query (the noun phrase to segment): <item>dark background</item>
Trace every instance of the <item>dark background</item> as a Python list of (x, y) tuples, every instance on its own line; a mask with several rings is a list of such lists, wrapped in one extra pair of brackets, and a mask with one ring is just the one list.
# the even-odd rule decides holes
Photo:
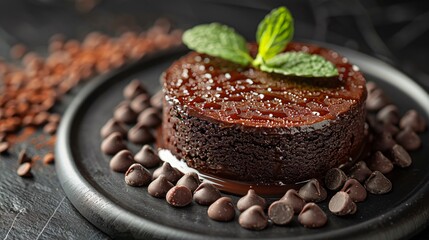
[[(285, 4), (295, 16), (295, 40), (308, 39), (345, 46), (376, 57), (388, 62), (406, 73), (429, 91), (429, 5), (428, 1), (348, 0), (252, 1), (238, 0), (195, 0), (175, 1), (171, 0), (145, 1), (118, 0), (114, 1), (92, 0), (16, 0), (14, 1), (0, 1), (0, 56), (8, 60), (10, 47), (17, 43), (22, 43), (40, 54), (45, 54), (48, 41), (53, 34), (60, 33), (64, 34), (69, 38), (82, 39), (87, 33), (95, 30), (113, 35), (129, 30), (141, 31), (147, 28), (159, 17), (165, 17), (171, 20), (175, 27), (185, 28), (201, 23), (217, 21), (234, 27), (249, 40), (254, 40), (257, 24), (272, 8)], [(57, 179), (54, 167), (36, 163), (33, 171), (34, 179), (22, 179), (16, 175), (16, 154), (23, 145), (13, 147), (10, 156), (0, 156), (0, 238), (17, 239), (101, 239), (107, 238), (80, 215), (66, 198)], [(78, 89), (56, 106), (56, 111), (63, 112)], [(30, 152), (42, 154), (50, 149), (35, 150), (31, 145), (24, 143)], [(417, 235), (414, 239), (429, 239), (429, 229)]]

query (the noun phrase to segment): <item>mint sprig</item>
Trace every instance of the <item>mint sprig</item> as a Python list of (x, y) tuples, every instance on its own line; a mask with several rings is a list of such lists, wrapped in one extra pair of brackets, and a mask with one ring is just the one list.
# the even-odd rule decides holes
[(271, 11), (261, 22), (258, 27), (256, 37), (258, 45), (258, 53), (255, 60), (250, 56), (245, 39), (231, 28), (227, 26), (217, 23), (199, 25), (188, 30), (183, 35), (183, 41), (189, 48), (198, 52), (221, 58), (246, 66), (251, 65), (263, 71), (277, 73), (290, 76), (311, 77), (333, 77), (339, 75), (336, 67), (330, 62), (318, 55), (314, 55), (302, 52), (288, 52), (282, 53), (292, 38), (294, 33), (293, 18), (289, 11), (286, 7), (280, 7)]
[(302, 77), (332, 77), (338, 75), (338, 72), (334, 64), (326, 60), (322, 57), (318, 55), (314, 55), (303, 52), (287, 52), (277, 55), (270, 59), (264, 64), (260, 66), (260, 70), (267, 72), (272, 72), (281, 74), (286, 75), (290, 75)]
[(182, 39), (185, 45), (198, 52), (221, 58), (246, 66), (253, 60), (249, 53), (246, 43), (246, 40), (233, 29), (227, 26), (216, 23), (212, 23), (197, 26), (184, 32)]
[(259, 46), (258, 50), (258, 54), (256, 58), (253, 62), (253, 66), (258, 66), (262, 64), (266, 61), (283, 51), (287, 44), (292, 39), (294, 31), (293, 20), (292, 16), (287, 8), (281, 7), (271, 11), (259, 24), (257, 30), (256, 39)]

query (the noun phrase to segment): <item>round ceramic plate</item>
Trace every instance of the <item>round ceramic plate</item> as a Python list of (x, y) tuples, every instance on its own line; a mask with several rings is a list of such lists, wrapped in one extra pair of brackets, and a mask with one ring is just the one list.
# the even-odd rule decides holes
[[(369, 195), (366, 201), (358, 204), (358, 211), (354, 216), (338, 217), (331, 214), (327, 208), (327, 200), (320, 204), (329, 217), (328, 225), (319, 229), (308, 229), (301, 226), (296, 219), (287, 227), (271, 226), (262, 231), (250, 231), (240, 227), (237, 220), (227, 223), (216, 222), (207, 217), (207, 208), (194, 203), (184, 208), (175, 208), (170, 206), (163, 200), (154, 198), (147, 194), (147, 187), (139, 188), (127, 186), (124, 181), (124, 175), (110, 170), (108, 164), (109, 158), (100, 152), (101, 138), (99, 132), (101, 127), (112, 115), (112, 110), (122, 99), (122, 88), (133, 79), (138, 78), (153, 93), (160, 89), (159, 76), (172, 62), (187, 52), (181, 49), (150, 56), (141, 61), (109, 75), (95, 79), (82, 90), (69, 107), (62, 121), (58, 134), (58, 140), (56, 148), (56, 166), (59, 179), (69, 199), (82, 215), (100, 229), (115, 238), (172, 239), (209, 239), (213, 238), (226, 239), (244, 238), (267, 239), (331, 239), (338, 238), (391, 239), (409, 237), (423, 229), (429, 220), (429, 130), (420, 135), (424, 146), (419, 150), (412, 153), (413, 165), (406, 169), (396, 169), (388, 176), (393, 182), (393, 191), (384, 195)], [(367, 79), (377, 83), (399, 107), (402, 113), (411, 108), (417, 109), (428, 121), (429, 111), (429, 97), (427, 93), (401, 72), (376, 59), (350, 50), (332, 46), (327, 46), (335, 49), (348, 58), (364, 72)], [(231, 196), (236, 203), (239, 197)]]

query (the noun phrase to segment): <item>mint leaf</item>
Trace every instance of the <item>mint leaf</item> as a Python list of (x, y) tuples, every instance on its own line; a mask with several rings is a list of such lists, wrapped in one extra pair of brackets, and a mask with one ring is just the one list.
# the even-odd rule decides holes
[(338, 71), (334, 64), (328, 61), (324, 58), (318, 55), (314, 55), (302, 52), (287, 52), (278, 55), (270, 59), (261, 65), (260, 68), (263, 71), (268, 72), (272, 72), (281, 74), (286, 75), (291, 75), (303, 77), (333, 77), (338, 75)]
[(258, 26), (256, 37), (257, 42), (259, 45), (258, 54), (253, 64), (254, 66), (258, 66), (265, 62), (284, 50), (288, 42), (292, 39), (294, 31), (293, 18), (289, 11), (286, 7), (280, 7), (273, 10), (262, 20)]
[(189, 48), (198, 52), (221, 58), (246, 66), (253, 60), (249, 53), (245, 39), (231, 28), (227, 26), (216, 23), (209, 24), (205, 24), (194, 27), (184, 32), (182, 39), (184, 44)]

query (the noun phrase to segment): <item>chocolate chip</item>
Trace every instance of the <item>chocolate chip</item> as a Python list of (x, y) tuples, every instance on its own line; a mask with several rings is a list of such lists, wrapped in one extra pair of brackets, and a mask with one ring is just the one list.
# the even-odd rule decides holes
[(393, 163), (398, 166), (403, 168), (406, 167), (410, 166), (412, 164), (412, 160), (411, 157), (407, 151), (401, 146), (397, 144), (393, 146), (390, 152), (390, 156)]
[(26, 150), (24, 149), (23, 149), (19, 152), (18, 159), (18, 163), (21, 164), (28, 162), (31, 162), (31, 158), (26, 154)]
[(139, 123), (138, 123), (128, 131), (128, 140), (136, 144), (146, 144), (151, 143), (155, 141), (155, 138), (148, 127), (143, 125)]
[(6, 153), (8, 150), (10, 146), (10, 144), (8, 142), (4, 141), (2, 142), (0, 142), (0, 154)]
[(409, 151), (416, 150), (421, 147), (421, 140), (419, 136), (410, 128), (405, 128), (398, 133), (395, 138), (397, 142), (407, 150)]
[(366, 103), (366, 109), (370, 111), (377, 111), (389, 104), (389, 101), (382, 90), (378, 88), (374, 90), (369, 94), (368, 95)]
[(382, 132), (378, 134), (377, 134), (374, 142), (373, 149), (376, 150), (382, 151), (386, 151), (392, 148), (395, 143), (396, 143), (393, 138), (391, 134), (387, 132)]
[(188, 187), (184, 186), (174, 186), (167, 192), (166, 197), (166, 201), (171, 205), (177, 207), (183, 207), (189, 205), (192, 201), (192, 193)]
[(249, 189), (246, 195), (239, 199), (237, 203), (237, 206), (238, 210), (242, 212), (250, 207), (254, 205), (258, 205), (262, 207), (264, 210), (266, 202), (265, 199), (257, 195), (253, 189)]
[(352, 178), (354, 178), (360, 182), (364, 182), (372, 172), (368, 167), (365, 162), (361, 161), (359, 161), (354, 165), (350, 171), (349, 176)]
[(151, 97), (150, 102), (153, 107), (157, 109), (162, 109), (162, 104), (164, 96), (164, 95), (163, 91), (159, 91)]
[(128, 102), (123, 102), (115, 109), (114, 114), (114, 119), (119, 122), (126, 123), (133, 123), (135, 122), (137, 118), (137, 114), (131, 109)]
[(283, 201), (275, 201), (269, 206), (268, 211), (268, 215), (272, 222), (278, 225), (285, 225), (291, 222), (292, 219), (294, 215), (294, 210), (292, 206), (287, 203)]
[(123, 93), (124, 97), (128, 99), (132, 99), (141, 94), (147, 93), (146, 89), (143, 86), (139, 80), (135, 79), (136, 80), (133, 80), (124, 88)]
[(159, 198), (164, 198), (169, 190), (174, 186), (171, 182), (170, 183), (164, 175), (161, 175), (159, 176), (149, 184), (148, 188), (148, 192), (151, 196)]
[(391, 135), (392, 136), (396, 135), (399, 131), (399, 128), (397, 126), (390, 123), (383, 123), (377, 126), (379, 127), (376, 129), (377, 133), (380, 133), (385, 132)]
[(227, 222), (233, 220), (235, 217), (235, 209), (233, 204), (231, 198), (227, 197), (222, 197), (218, 199), (215, 202), (210, 205), (207, 212), (210, 219), (211, 219), (222, 222)]
[(327, 194), (326, 190), (322, 187), (317, 179), (311, 179), (304, 185), (300, 188), (298, 193), (301, 197), (303, 199), (307, 202), (319, 202), (325, 200), (327, 196)]
[(294, 209), (294, 213), (298, 215), (304, 206), (305, 204), (304, 198), (303, 200), (301, 197), (295, 189), (289, 189), (285, 194), (280, 200), (281, 201), (283, 201), (288, 204)]
[(375, 90), (379, 88), (378, 87), (374, 82), (368, 82), (366, 83), (366, 87), (369, 95), (370, 94)]
[(106, 154), (111, 155), (113, 155), (120, 151), (125, 149), (127, 148), (122, 138), (120, 133), (116, 132), (111, 133), (107, 138), (102, 141), (101, 146), (101, 151)]
[(165, 176), (168, 181), (172, 183), (176, 183), (181, 177), (182, 176), (180, 172), (176, 169), (171, 166), (168, 162), (164, 162), (162, 166), (157, 169), (153, 172), (153, 179), (156, 179), (158, 176), (163, 175)]
[(125, 173), (128, 169), (134, 162), (134, 159), (132, 153), (128, 150), (122, 150), (115, 154), (110, 161), (110, 167), (113, 171)]
[(398, 124), (400, 119), (399, 112), (398, 108), (394, 105), (387, 105), (378, 112), (376, 116), (377, 120), (381, 122), (386, 123), (394, 124), (394, 125)]
[(367, 196), (367, 192), (360, 182), (355, 179), (351, 178), (353, 179), (348, 179), (341, 190), (342, 191), (348, 193), (351, 198), (354, 202), (361, 202), (365, 200)]
[(141, 113), (140, 114), (138, 117), (138, 123), (142, 125), (150, 128), (154, 128), (160, 125), (162, 121), (162, 120), (157, 109), (150, 107), (152, 108), (148, 108)]
[(373, 194), (384, 194), (390, 192), (392, 188), (392, 184), (390, 180), (384, 176), (381, 172), (377, 171), (374, 171), (366, 181), (365, 183), (365, 187), (367, 191)]
[(379, 171), (383, 173), (384, 174), (386, 174), (392, 171), (394, 166), (393, 165), (391, 161), (382, 153), (382, 152), (378, 151), (371, 156), (367, 162), (367, 166), (373, 171)]
[(109, 119), (103, 127), (101, 128), (100, 133), (101, 137), (104, 138), (108, 137), (108, 136), (114, 132), (118, 132), (124, 139), (127, 135), (127, 131), (126, 128), (123, 124), (119, 122), (114, 119)]
[(253, 205), (255, 206), (250, 207), (240, 214), (239, 219), (239, 223), (241, 227), (251, 230), (263, 230), (268, 224), (268, 219), (264, 212), (263, 208), (262, 207), (258, 205)]
[(23, 163), (19, 166), (17, 170), (17, 174), (21, 177), (23, 177), (28, 178), (33, 176), (31, 172), (31, 164), (30, 162), (27, 162)]
[(354, 214), (356, 211), (356, 205), (348, 194), (344, 192), (340, 191), (341, 192), (338, 192), (333, 196), (329, 202), (329, 206), (328, 204), (329, 209), (333, 214), (341, 216), (350, 214)]
[(150, 183), (152, 178), (151, 174), (150, 173), (145, 167), (138, 163), (133, 163), (128, 169), (125, 174), (125, 181), (128, 185), (138, 187), (146, 185)]
[(346, 182), (347, 178), (346, 174), (340, 169), (338, 168), (333, 168), (328, 171), (325, 176), (325, 185), (328, 189), (333, 190), (337, 190), (341, 188), (344, 184)]
[(426, 127), (426, 122), (424, 118), (415, 110), (408, 110), (401, 119), (399, 124), (401, 128), (402, 129), (409, 128), (415, 131), (416, 132), (421, 132), (425, 131)]
[(200, 181), (197, 173), (193, 172), (188, 172), (177, 181), (176, 185), (179, 186), (185, 186), (187, 187), (193, 192), (197, 189), (200, 183)]
[(193, 200), (198, 204), (207, 206), (212, 204), (213, 203), (218, 199), (222, 196), (221, 195), (218, 189), (213, 186), (212, 184), (206, 182), (202, 182), (194, 192)]
[(141, 164), (145, 167), (148, 168), (152, 168), (157, 166), (160, 164), (161, 160), (158, 155), (153, 148), (149, 145), (144, 145), (139, 152), (138, 151), (134, 157), (136, 162), (140, 163)]
[(131, 101), (130, 106), (133, 111), (137, 113), (140, 113), (146, 109), (150, 107), (150, 98), (148, 94), (140, 94)]
[(55, 157), (53, 153), (49, 153), (45, 154), (45, 155), (43, 159), (44, 164), (51, 164), (55, 161)]
[(324, 226), (327, 222), (328, 220), (326, 215), (323, 211), (317, 204), (313, 203), (307, 203), (303, 208), (299, 215), (298, 216), (298, 220), (304, 227), (311, 228), (318, 228)]

